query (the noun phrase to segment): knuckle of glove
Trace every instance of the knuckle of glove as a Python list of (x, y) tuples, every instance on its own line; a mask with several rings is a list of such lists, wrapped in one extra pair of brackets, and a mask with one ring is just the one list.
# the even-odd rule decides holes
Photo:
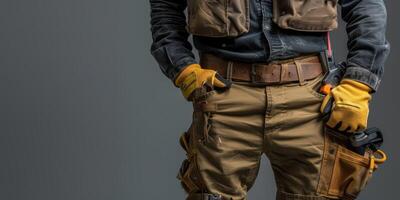
[(365, 129), (367, 124), (367, 122), (368, 108), (364, 108), (357, 105), (345, 103), (338, 103), (340, 104), (336, 104), (332, 112), (330, 120), (329, 126), (334, 127), (338, 125), (340, 122), (341, 126), (339, 128), (340, 131), (343, 131), (354, 132), (360, 129)]
[(185, 98), (189, 100), (191, 95), (195, 90), (200, 88), (205, 84), (207, 83), (212, 84), (212, 80), (215, 75), (216, 72), (214, 70), (210, 70), (198, 69), (187, 76), (186, 76), (180, 85), (181, 90)]
[(201, 87), (205, 84), (207, 83), (211, 85), (213, 85), (216, 74), (216, 70), (206, 69), (202, 69), (200, 65), (198, 64), (191, 64), (182, 70), (179, 75), (178, 75), (174, 81), (174, 84), (178, 87), (179, 87), (184, 97), (189, 101), (190, 97), (195, 90)]
[(367, 128), (367, 121), (369, 110), (369, 100), (371, 99), (371, 95), (369, 94), (368, 90), (364, 89), (360, 89), (356, 87), (353, 87), (352, 82), (347, 81), (341, 84), (332, 90), (330, 94), (334, 99), (334, 104), (332, 110), (331, 116), (327, 124), (329, 126), (335, 128), (339, 128), (340, 131), (344, 131), (353, 132), (363, 129)]

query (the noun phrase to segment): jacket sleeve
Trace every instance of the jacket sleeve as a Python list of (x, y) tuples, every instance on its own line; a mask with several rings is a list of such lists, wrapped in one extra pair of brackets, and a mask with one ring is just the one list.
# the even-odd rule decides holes
[(384, 63), (389, 53), (389, 45), (385, 36), (386, 28), (387, 14), (384, 2), (383, 0), (340, 0), (343, 20), (347, 23), (346, 28), (348, 36), (348, 44), (347, 44), (349, 52), (345, 63), (346, 69), (344, 78), (347, 78), (359, 81), (368, 85), (375, 91), (377, 90), (384, 71)]
[(153, 42), (151, 46), (151, 52), (157, 61), (163, 73), (172, 80), (174, 80), (177, 74), (186, 66), (190, 64), (196, 63), (194, 54), (192, 52), (192, 47), (188, 40), (189, 33), (186, 30), (186, 17), (184, 11), (187, 6), (186, 0), (150, 0), (151, 8), (151, 27)]

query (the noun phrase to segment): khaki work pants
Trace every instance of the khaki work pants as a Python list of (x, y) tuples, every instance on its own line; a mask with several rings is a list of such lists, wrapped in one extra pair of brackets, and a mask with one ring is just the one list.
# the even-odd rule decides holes
[(180, 143), (187, 153), (187, 158), (183, 163), (178, 176), (184, 188), (188, 194), (187, 200), (245, 200), (247, 192), (252, 186), (258, 173), (261, 157), (264, 153), (269, 159), (274, 172), (277, 189), (277, 200), (314, 200), (337, 199), (355, 199), (357, 195), (366, 184), (371, 175), (368, 169), (369, 159), (348, 150), (339, 144), (324, 131), (324, 124), (319, 111), (323, 96), (317, 92), (324, 75), (320, 76), (303, 84), (294, 83), (272, 86), (253, 86), (248, 83), (234, 82), (231, 88), (221, 92), (214, 90), (207, 92), (204, 88), (197, 91), (194, 103), (193, 121), (188, 131), (181, 136)]

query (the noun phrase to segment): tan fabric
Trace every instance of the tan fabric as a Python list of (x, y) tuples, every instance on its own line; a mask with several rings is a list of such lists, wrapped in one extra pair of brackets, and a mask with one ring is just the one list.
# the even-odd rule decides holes
[[(331, 129), (325, 129), (326, 134), (332, 137), (325, 137), (323, 164), (318, 189), (318, 193), (324, 196), (335, 198), (339, 196), (343, 199), (356, 199), (360, 191), (364, 189), (372, 174), (369, 170), (370, 160), (370, 152), (367, 152), (365, 156), (362, 156), (347, 149), (341, 144), (342, 142), (339, 138), (332, 136), (337, 134), (331, 134), (333, 130)], [(372, 169), (376, 171), (376, 168)]]
[(250, 24), (249, 13), (249, 0), (187, 0), (188, 6), (188, 31), (194, 35), (212, 37), (234, 37), (242, 34), (249, 31)]
[[(252, 186), (258, 173), (261, 157), (264, 153), (270, 160), (275, 176), (278, 191), (277, 200), (298, 200), (350, 199), (354, 198), (370, 177), (368, 173), (368, 159), (346, 150), (338, 144), (327, 139), (327, 135), (324, 131), (319, 109), (323, 96), (316, 92), (319, 86), (323, 76), (320, 76), (301, 85), (294, 83), (276, 86), (256, 87), (244, 82), (235, 82), (230, 89), (220, 92), (213, 90), (208, 92), (204, 89), (196, 91), (194, 105), (193, 122), (190, 128), (181, 138), (181, 144), (187, 152), (188, 158), (183, 163), (178, 177), (188, 194), (187, 200), (221, 199), (232, 200), (245, 200), (247, 192)], [(331, 143), (336, 147), (331, 151)], [(215, 195), (210, 198), (204, 194)], [(351, 162), (354, 157), (357, 161)]]
[(282, 28), (287, 29), (291, 29), (299, 31), (316, 32), (322, 32), (331, 31), (337, 28), (338, 25), (337, 20), (337, 0), (309, 0), (305, 1), (293, 0), (273, 0), (273, 18), (274, 22), (278, 24)]

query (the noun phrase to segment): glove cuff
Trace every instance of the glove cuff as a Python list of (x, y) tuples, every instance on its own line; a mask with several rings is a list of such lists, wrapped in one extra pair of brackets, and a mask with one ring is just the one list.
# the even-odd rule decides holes
[(370, 93), (373, 91), (371, 87), (365, 84), (355, 80), (349, 79), (344, 79), (339, 83), (345, 85), (349, 85), (359, 90), (364, 91)]

